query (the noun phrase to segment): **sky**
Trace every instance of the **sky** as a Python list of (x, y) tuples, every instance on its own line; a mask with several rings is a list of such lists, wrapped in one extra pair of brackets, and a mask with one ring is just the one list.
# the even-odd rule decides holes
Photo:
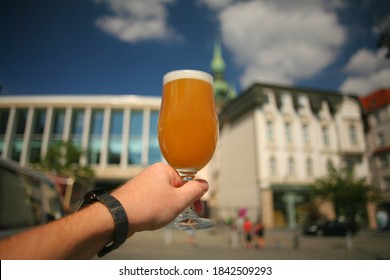
[(364, 96), (380, 88), (390, 88), (390, 60), (385, 59), (385, 51), (376, 47), (378, 32), (375, 27), (380, 19), (390, 15), (390, 3), (383, 0), (0, 0), (0, 82), (2, 95), (82, 94), (87, 95), (117, 95), (130, 94), (152, 96), (161, 96), (162, 76), (169, 71), (179, 69), (195, 69), (211, 72), (210, 66), (215, 40), (220, 40), (226, 65), (225, 79), (240, 93), (256, 82), (340, 92)]

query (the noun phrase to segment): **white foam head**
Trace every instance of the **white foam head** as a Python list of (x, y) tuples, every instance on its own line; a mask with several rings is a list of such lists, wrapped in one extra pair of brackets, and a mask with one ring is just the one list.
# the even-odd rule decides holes
[(169, 82), (177, 79), (190, 78), (195, 79), (199, 79), (207, 82), (211, 84), (213, 84), (213, 78), (209, 73), (197, 70), (192, 70), (187, 69), (183, 70), (177, 70), (166, 73), (163, 78), (163, 85), (164, 85)]

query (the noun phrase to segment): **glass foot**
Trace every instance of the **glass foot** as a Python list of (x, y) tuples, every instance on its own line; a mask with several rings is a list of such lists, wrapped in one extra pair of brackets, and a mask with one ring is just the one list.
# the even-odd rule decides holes
[(195, 212), (192, 208), (188, 208), (183, 212), (174, 220), (169, 224), (168, 223), (167, 228), (171, 229), (184, 230), (193, 230), (206, 229), (214, 226), (215, 222), (212, 220), (198, 217)]

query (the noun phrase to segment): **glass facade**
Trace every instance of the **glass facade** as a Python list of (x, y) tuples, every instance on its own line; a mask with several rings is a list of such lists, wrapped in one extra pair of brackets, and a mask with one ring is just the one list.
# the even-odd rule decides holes
[(32, 129), (32, 135), (30, 151), (30, 160), (28, 160), (32, 163), (36, 163), (40, 161), (41, 157), (41, 152), (43, 136), (45, 124), (46, 116), (46, 109), (36, 109), (34, 113), (34, 117)]
[(72, 115), (71, 132), (70, 139), (75, 146), (81, 147), (82, 136), (83, 132), (84, 120), (84, 110), (82, 109), (77, 109), (73, 110)]
[(88, 154), (88, 162), (91, 164), (99, 164), (100, 162), (101, 151), (102, 145), (103, 125), (104, 119), (104, 111), (101, 109), (96, 109), (92, 110), (91, 118), (91, 122), (89, 135)]
[(151, 111), (150, 118), (149, 131), (149, 135), (148, 156), (148, 163), (150, 164), (155, 163), (161, 161), (162, 158), (159, 146), (158, 137), (158, 122), (159, 112), (157, 111)]
[(10, 158), (15, 161), (19, 161), (21, 155), (23, 144), (25, 128), (26, 127), (28, 110), (26, 109), (18, 109), (17, 111), (16, 109), (15, 122), (15, 128), (13, 137), (11, 143), (11, 151)]
[(108, 163), (111, 164), (119, 164), (121, 159), (122, 143), (123, 117), (123, 110), (114, 110), (111, 112), (110, 125), (109, 141), (108, 148)]
[(10, 110), (6, 108), (2, 108), (1, 110), (0, 108), (0, 154), (4, 153), (3, 152), (6, 131), (9, 115)]
[(131, 110), (130, 121), (129, 138), (128, 147), (128, 164), (141, 164), (142, 159), (143, 141), (142, 134), (143, 136), (143, 111), (139, 110)]
[(53, 119), (51, 137), (51, 141), (54, 142), (58, 142), (62, 141), (63, 137), (64, 130), (65, 116), (65, 109), (54, 109), (53, 114)]
[[(7, 150), (6, 157), (22, 163), (36, 163), (40, 161), (42, 156), (51, 144), (69, 139), (74, 144), (86, 151), (86, 163), (103, 167), (107, 164), (112, 166), (119, 165), (125, 166), (138, 165), (146, 166), (162, 160), (158, 139), (158, 130), (157, 126), (159, 113), (158, 109), (131, 109), (119, 108), (112, 109), (105, 107), (97, 107), (89, 109), (91, 114), (87, 114), (87, 109), (83, 108), (56, 107), (52, 109), (48, 108), (17, 108), (13, 111), (9, 108), (0, 108), (0, 152), (3, 153), (6, 137), (10, 139)], [(6, 128), (11, 121), (12, 129)], [(11, 112), (15, 114), (9, 122)], [(51, 116), (51, 120), (46, 119)], [(28, 143), (24, 143), (27, 139)]]

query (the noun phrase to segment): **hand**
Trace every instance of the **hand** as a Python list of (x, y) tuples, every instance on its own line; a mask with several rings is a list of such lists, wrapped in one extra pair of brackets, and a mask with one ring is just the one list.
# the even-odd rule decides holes
[(203, 207), (199, 199), (208, 191), (208, 183), (204, 180), (195, 180), (188, 182), (183, 185), (181, 178), (173, 168), (168, 165), (161, 163), (156, 163), (145, 170), (121, 187), (112, 193), (122, 204), (125, 208), (129, 223), (129, 237), (136, 232), (146, 230), (152, 230), (160, 228), (168, 224), (183, 210), (188, 206), (194, 204), (196, 212), (201, 212)]

